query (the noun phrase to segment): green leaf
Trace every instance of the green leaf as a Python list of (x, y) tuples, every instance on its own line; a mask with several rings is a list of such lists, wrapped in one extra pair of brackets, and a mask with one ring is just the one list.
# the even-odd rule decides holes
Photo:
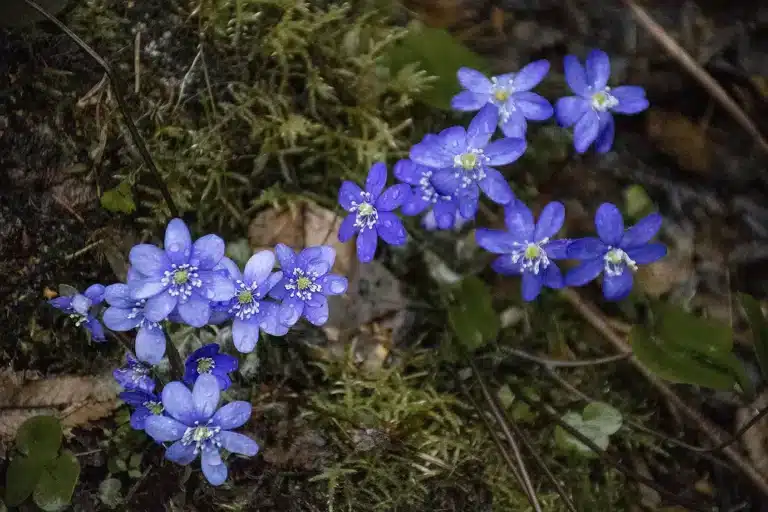
[(458, 342), (465, 350), (472, 352), (480, 348), (490, 341), (496, 338), (499, 331), (500, 325), (498, 316), (493, 308), (490, 290), (482, 281), (475, 277), (469, 277), (462, 280), (458, 285), (457, 290), (454, 294), (454, 303), (449, 308), (449, 320)]
[(6, 483), (5, 498), (6, 504), (12, 507), (18, 506), (23, 502), (31, 495), (41, 476), (45, 463), (40, 459), (17, 456), (10, 463), (6, 475)]
[(697, 352), (709, 356), (730, 353), (733, 346), (733, 340), (732, 329), (725, 323), (717, 320), (698, 317), (676, 306), (659, 302), (654, 305), (653, 309), (656, 321), (656, 331), (659, 336), (668, 343), (676, 345), (686, 350)]
[(636, 221), (652, 212), (653, 207), (653, 203), (645, 190), (642, 186), (635, 184), (625, 188), (624, 192), (627, 215)]
[(54, 459), (58, 454), (62, 440), (62, 431), (60, 423), (57, 418), (50, 416), (35, 416), (25, 421), (18, 430), (16, 438), (16, 446), (19, 451), (31, 458), (39, 459), (44, 463)]
[(105, 209), (112, 212), (129, 214), (134, 212), (136, 208), (134, 201), (130, 183), (123, 181), (116, 187), (108, 190), (103, 193), (101, 197), (101, 206)]
[(99, 486), (99, 498), (104, 505), (111, 509), (115, 508), (122, 503), (121, 484), (120, 480), (113, 478), (106, 478)]
[[(561, 417), (562, 421), (573, 427), (603, 450), (606, 449), (609, 443), (609, 436), (603, 433), (599, 428), (592, 424), (584, 421), (581, 415), (575, 412), (568, 412)], [(582, 455), (589, 457), (596, 456), (592, 449), (577, 439), (560, 426), (555, 427), (555, 441), (558, 447), (565, 451), (574, 451)]]
[(746, 315), (752, 331), (754, 349), (759, 366), (764, 380), (768, 380), (768, 324), (763, 314), (759, 303), (751, 295), (740, 293), (738, 297)]
[(712, 359), (697, 351), (687, 352), (675, 343), (670, 343), (653, 336), (645, 329), (640, 326), (634, 326), (630, 334), (629, 339), (635, 356), (656, 375), (671, 382), (693, 384), (708, 388), (723, 390), (732, 390), (738, 381), (732, 369), (724, 369), (723, 364), (727, 366), (729, 362), (724, 362), (731, 354), (713, 354), (719, 356), (720, 364), (714, 363)]
[(226, 247), (226, 255), (230, 258), (242, 268), (253, 254), (248, 241), (245, 237), (234, 242), (230, 242)]
[(436, 79), (431, 88), (419, 95), (420, 100), (435, 107), (449, 110), (451, 98), (462, 89), (457, 78), (457, 72), (460, 67), (469, 67), (488, 74), (490, 67), (486, 61), (452, 36), (447, 30), (412, 24), (409, 33), (396, 44), (391, 46), (385, 57), (385, 63), (394, 73), (413, 63), (418, 63), (423, 70)]
[(54, 512), (62, 510), (69, 505), (80, 474), (80, 464), (74, 455), (68, 451), (63, 451), (60, 456), (45, 467), (33, 493), (33, 499), (36, 505), (46, 512)]
[(582, 415), (584, 421), (589, 424), (594, 426), (607, 436), (614, 434), (621, 428), (623, 421), (620, 411), (608, 404), (600, 402), (592, 402), (584, 408)]

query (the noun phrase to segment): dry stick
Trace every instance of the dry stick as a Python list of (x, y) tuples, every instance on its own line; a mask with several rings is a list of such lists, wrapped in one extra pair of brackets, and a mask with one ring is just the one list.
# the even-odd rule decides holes
[(564, 421), (548, 406), (543, 404), (539, 401), (530, 399), (516, 383), (509, 381), (509, 385), (516, 397), (530, 406), (536, 409), (594, 452), (604, 461), (619, 471), (627, 477), (654, 490), (674, 504), (683, 506), (691, 510), (703, 512), (709, 512), (712, 508), (705, 508), (697, 504), (692, 503), (667, 490), (656, 482), (639, 474), (626, 466), (604, 451), (591, 440), (577, 429)]
[(150, 154), (144, 141), (130, 115), (117, 77), (110, 65), (94, 50), (65, 25), (39, 5), (33, 0), (25, 0), (23, 1), (50, 21), (101, 66), (108, 77), (112, 86), (119, 109), (130, 134), (133, 142), (153, 177), (168, 207), (172, 217), (178, 217), (179, 214), (168, 188), (160, 172)]
[(621, 0), (630, 9), (636, 19), (672, 57), (676, 59), (688, 73), (692, 75), (739, 124), (749, 133), (762, 150), (768, 153), (768, 142), (762, 135), (757, 127), (738, 104), (733, 100), (724, 88), (675, 41), (646, 11), (632, 0)]
[(590, 366), (594, 366), (611, 363), (622, 360), (627, 359), (632, 356), (631, 352), (587, 360), (577, 360), (573, 361), (559, 360), (540, 357), (518, 349), (504, 347), (500, 347), (502, 352), (523, 359), (539, 364), (548, 368), (574, 368)]
[[(688, 405), (681, 397), (655, 375), (636, 358), (633, 356), (628, 359), (638, 371), (678, 410), (689, 420), (691, 424), (698, 428), (715, 444), (722, 445), (721, 439), (726, 436), (721, 430), (706, 419), (696, 410)], [(613, 331), (601, 313), (592, 305), (588, 303), (573, 289), (563, 289), (560, 294), (599, 332), (621, 353), (631, 353), (631, 349), (624, 340)], [(753, 466), (729, 445), (722, 448), (723, 452), (748, 478), (763, 495), (768, 497), (768, 484)]]
[(470, 356), (469, 360), (472, 370), (473, 375), (480, 387), (482, 394), (488, 405), (492, 414), (510, 446), (516, 459), (523, 486), (527, 493), (533, 507), (538, 512), (542, 512), (539, 504), (529, 475), (526, 469), (518, 446), (511, 432), (503, 414), (497, 405), (480, 374), (479, 369), (474, 361)]

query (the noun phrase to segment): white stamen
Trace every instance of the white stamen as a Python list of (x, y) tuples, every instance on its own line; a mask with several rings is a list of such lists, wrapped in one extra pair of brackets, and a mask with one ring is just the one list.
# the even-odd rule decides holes
[(298, 267), (293, 270), (293, 275), (289, 278), (289, 282), (285, 286), (286, 289), (290, 291), (290, 297), (297, 297), (304, 301), (311, 300), (314, 293), (320, 292), (321, 286), (315, 282), (318, 276), (317, 272), (306, 272)]
[(604, 270), (607, 276), (619, 276), (628, 268), (634, 272), (638, 269), (636, 262), (629, 257), (626, 252), (619, 248), (611, 248), (604, 256)]
[(179, 297), (180, 302), (185, 303), (190, 297), (194, 288), (200, 288), (203, 282), (199, 279), (198, 268), (189, 264), (183, 264), (181, 265), (171, 264), (172, 270), (165, 271), (161, 283), (166, 286), (171, 285), (167, 292), (172, 296)]
[(514, 246), (519, 248), (511, 253), (513, 263), (521, 262), (521, 267), (523, 271), (529, 271), (539, 275), (540, 270), (546, 269), (549, 266), (550, 262), (546, 252), (542, 246), (548, 242), (548, 237), (536, 242), (532, 242), (526, 241), (513, 243)]

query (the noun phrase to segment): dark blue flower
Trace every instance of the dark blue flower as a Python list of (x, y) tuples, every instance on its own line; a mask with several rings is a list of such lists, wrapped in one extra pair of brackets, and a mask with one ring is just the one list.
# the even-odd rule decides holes
[(571, 55), (566, 56), (564, 62), (565, 78), (570, 88), (577, 96), (564, 97), (558, 100), (555, 107), (555, 113), (558, 123), (566, 128), (574, 125), (574, 147), (579, 154), (585, 152), (594, 141), (597, 153), (604, 153), (610, 150), (614, 139), (615, 127), (612, 113), (629, 114), (636, 114), (648, 108), (649, 104), (643, 88), (638, 86), (621, 86), (613, 88), (607, 86), (610, 75), (610, 62), (607, 54), (600, 50), (592, 50), (586, 60), (586, 70), (580, 63), (576, 57)]
[(126, 365), (113, 371), (113, 375), (120, 386), (127, 390), (139, 390), (147, 392), (152, 392), (155, 388), (155, 382), (151, 375), (151, 367), (134, 358), (131, 354), (126, 354)]
[(231, 380), (228, 374), (237, 370), (238, 366), (238, 361), (236, 357), (227, 354), (219, 353), (220, 348), (218, 344), (212, 343), (203, 346), (192, 353), (187, 359), (185, 363), (185, 372), (183, 380), (187, 385), (192, 386), (197, 379), (202, 375), (207, 374), (213, 375), (217, 380), (221, 390), (227, 390), (231, 385)]
[(218, 409), (220, 394), (219, 385), (216, 378), (211, 375), (204, 374), (197, 379), (191, 392), (182, 382), (172, 382), (166, 385), (162, 392), (162, 402), (166, 415), (151, 415), (145, 419), (145, 432), (158, 442), (174, 442), (166, 451), (165, 458), (184, 466), (190, 463), (200, 455), (203, 473), (211, 485), (220, 485), (226, 480), (228, 472), (227, 467), (221, 459), (220, 449), (224, 448), (229, 452), (249, 456), (257, 455), (259, 448), (258, 444), (246, 436), (230, 431), (247, 423), (252, 411), (250, 403), (243, 401), (234, 401)]
[(142, 390), (138, 389), (119, 393), (119, 398), (129, 405), (134, 408), (130, 418), (130, 424), (133, 429), (138, 430), (144, 430), (147, 418), (153, 415), (162, 415), (164, 411), (164, 407), (161, 400), (156, 394)]
[(525, 301), (533, 301), (539, 294), (542, 286), (557, 289), (563, 287), (563, 278), (559, 268), (552, 260), (565, 258), (569, 240), (550, 240), (562, 227), (565, 217), (565, 208), (561, 202), (551, 202), (544, 207), (538, 221), (534, 223), (534, 218), (527, 206), (519, 201), (505, 208), (505, 220), (507, 231), (480, 229), (476, 230), (476, 239), (479, 246), (493, 253), (501, 254), (492, 264), (492, 268), (498, 273), (506, 275), (522, 275), (522, 296)]
[(229, 300), (235, 294), (234, 284), (221, 272), (213, 270), (224, 256), (225, 248), (224, 241), (216, 235), (206, 235), (192, 243), (189, 230), (181, 219), (172, 219), (166, 229), (164, 250), (150, 244), (140, 244), (131, 249), (129, 258), (133, 269), (143, 276), (129, 282), (131, 298), (137, 300), (146, 299), (144, 306), (144, 315), (150, 322), (161, 322), (177, 307), (180, 318), (186, 323), (194, 327), (201, 327), (209, 321), (212, 301)]
[[(421, 226), (428, 231), (434, 231), (442, 228), (438, 226), (434, 210), (430, 210), (422, 217)], [(456, 210), (452, 225), (450, 225), (448, 229), (459, 230), (470, 220), (463, 218)]]
[(102, 325), (92, 312), (92, 308), (102, 303), (104, 299), (105, 287), (100, 284), (94, 284), (87, 288), (83, 294), (77, 294), (70, 296), (63, 296), (52, 299), (48, 303), (55, 308), (67, 313), (74, 322), (77, 327), (82, 326), (90, 333), (93, 340), (98, 342), (102, 342), (106, 341), (105, 333)]
[(583, 238), (572, 241), (567, 250), (569, 258), (581, 260), (580, 265), (569, 271), (565, 279), (566, 286), (583, 286), (596, 278), (604, 271), (603, 284), (603, 294), (606, 299), (615, 301), (623, 299), (630, 293), (633, 283), (633, 271), (637, 270), (637, 265), (652, 263), (666, 255), (667, 249), (662, 243), (648, 243), (660, 229), (662, 218), (658, 213), (650, 214), (625, 231), (622, 215), (616, 205), (605, 203), (599, 207), (595, 217), (595, 225), (599, 238)]
[(334, 274), (330, 274), (335, 258), (335, 250), (329, 246), (315, 246), (304, 249), (298, 255), (289, 247), (283, 244), (277, 244), (275, 251), (283, 272), (283, 279), (270, 291), (270, 296), (282, 302), (280, 308), (280, 321), (288, 327), (293, 326), (302, 315), (313, 324), (318, 326), (322, 325), (328, 320), (329, 314), (327, 295), (340, 295), (346, 291), (348, 284), (347, 278)]
[(410, 193), (410, 187), (405, 184), (398, 184), (385, 189), (387, 178), (387, 169), (384, 163), (378, 162), (370, 168), (364, 191), (355, 183), (348, 181), (342, 183), (338, 196), (339, 203), (349, 214), (342, 223), (339, 229), (338, 237), (341, 242), (346, 242), (357, 233), (357, 255), (360, 262), (370, 262), (375, 254), (379, 237), (389, 245), (403, 245), (407, 239), (407, 234), (400, 220), (392, 211), (402, 205)]
[(413, 146), (410, 153), (411, 160), (418, 164), (438, 170), (430, 178), (431, 182), (440, 194), (456, 197), (458, 201), (459, 213), (466, 219), (473, 219), (478, 209), (479, 190), (481, 190), (495, 203), (505, 205), (514, 200), (514, 195), (509, 185), (499, 171), (490, 166), (508, 164), (518, 159), (526, 150), (526, 141), (521, 138), (504, 138), (488, 143), (496, 128), (496, 108), (492, 105), (485, 105), (471, 122), (467, 130), (458, 126), (445, 129), (436, 137), (430, 137)]
[[(449, 229), (454, 226), (458, 211), (458, 200), (452, 195), (445, 195), (438, 193), (430, 180), (436, 169), (417, 164), (409, 159), (404, 159), (397, 162), (394, 167), (394, 174), (397, 179), (411, 186), (411, 192), (401, 207), (402, 214), (410, 216), (418, 215), (424, 212), (431, 213), (437, 228), (442, 229)], [(427, 137), (437, 137), (433, 135)]]
[(454, 97), (451, 103), (452, 108), (461, 111), (476, 111), (488, 104), (495, 106), (497, 122), (506, 137), (525, 138), (527, 126), (526, 120), (542, 121), (550, 118), (554, 112), (551, 105), (544, 97), (529, 91), (541, 82), (551, 67), (547, 60), (539, 60), (528, 64), (516, 73), (510, 73), (488, 78), (480, 72), (469, 68), (461, 68), (458, 72), (458, 79), (465, 90)]
[(106, 302), (111, 305), (103, 313), (103, 322), (111, 330), (121, 332), (138, 328), (135, 343), (135, 351), (138, 359), (151, 364), (158, 364), (164, 356), (166, 348), (166, 338), (163, 330), (159, 323), (148, 320), (144, 314), (146, 299), (136, 300), (131, 298), (129, 285), (120, 283), (107, 286), (105, 293)]

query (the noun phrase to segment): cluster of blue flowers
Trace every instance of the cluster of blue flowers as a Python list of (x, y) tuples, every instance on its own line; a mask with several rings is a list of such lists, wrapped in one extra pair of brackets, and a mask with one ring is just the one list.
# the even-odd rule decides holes
[[(602, 275), (605, 298), (616, 301), (628, 295), (637, 265), (652, 263), (667, 254), (664, 245), (650, 242), (661, 227), (661, 216), (653, 213), (626, 231), (620, 210), (608, 202), (599, 207), (595, 219), (598, 238), (555, 239), (565, 220), (564, 204), (555, 201), (545, 206), (536, 222), (527, 206), (515, 198), (512, 188), (496, 167), (513, 163), (526, 151), (527, 121), (544, 121), (554, 115), (561, 126), (574, 126), (574, 147), (580, 154), (593, 144), (598, 152), (609, 151), (614, 137), (613, 113), (634, 114), (649, 107), (642, 87), (607, 87), (611, 67), (606, 54), (596, 49), (588, 55), (585, 68), (572, 56), (565, 57), (565, 78), (576, 95), (559, 99), (554, 108), (543, 97), (531, 91), (550, 71), (547, 60), (533, 62), (517, 72), (488, 78), (478, 71), (462, 68), (457, 76), (465, 90), (453, 98), (452, 105), (458, 111), (478, 111), (466, 129), (458, 125), (424, 137), (393, 170), (400, 183), (387, 187), (387, 168), (382, 162), (372, 165), (363, 189), (348, 180), (341, 184), (338, 200), (347, 213), (337, 237), (344, 243), (356, 236), (357, 256), (362, 263), (373, 260), (380, 238), (389, 245), (403, 245), (408, 235), (396, 211), (408, 216), (421, 215), (425, 229), (454, 229), (475, 218), (481, 193), (505, 208), (506, 230), (476, 229), (476, 239), (481, 248), (499, 255), (491, 267), (500, 274), (522, 276), (522, 298), (535, 300), (542, 287), (582, 286)], [(97, 316), (107, 303), (101, 320), (109, 330), (117, 332), (136, 330), (135, 357), (129, 354), (126, 366), (113, 372), (122, 389), (121, 398), (134, 409), (129, 424), (161, 443), (169, 442), (165, 458), (188, 465), (200, 455), (203, 472), (210, 483), (220, 485), (228, 475), (219, 450), (255, 456), (259, 446), (247, 437), (231, 431), (245, 424), (251, 413), (250, 403), (237, 401), (218, 408), (220, 393), (231, 385), (230, 374), (238, 369), (237, 358), (220, 352), (218, 344), (206, 345), (188, 356), (182, 381), (169, 382), (158, 393), (151, 366), (159, 364), (167, 352), (164, 326), (174, 322), (199, 328), (232, 320), (232, 340), (239, 353), (253, 352), (262, 332), (283, 337), (302, 317), (318, 327), (328, 321), (328, 296), (346, 293), (348, 279), (331, 273), (336, 253), (330, 246), (314, 246), (296, 252), (284, 245), (255, 253), (242, 269), (225, 255), (225, 242), (213, 233), (192, 241), (189, 230), (181, 219), (172, 219), (167, 226), (163, 248), (143, 243), (131, 248), (127, 283), (90, 286), (84, 293), (52, 299), (50, 304), (68, 314), (97, 341), (105, 341), (107, 332)], [(554, 261), (568, 258), (581, 262), (564, 276)], [(499, 127), (504, 137), (491, 140)]]
[(49, 304), (67, 313), (89, 332), (95, 341), (105, 341), (107, 331), (97, 317), (104, 301), (109, 306), (103, 311), (102, 322), (109, 330), (117, 332), (136, 330), (135, 357), (129, 355), (127, 365), (115, 372), (115, 377), (124, 390), (120, 397), (135, 409), (130, 419), (133, 428), (144, 430), (158, 442), (176, 441), (166, 452), (167, 459), (188, 464), (201, 452), (203, 471), (210, 482), (217, 485), (227, 477), (218, 452), (219, 447), (242, 454), (254, 454), (259, 447), (247, 443), (238, 435), (226, 431), (244, 424), (251, 412), (240, 402), (231, 403), (214, 414), (220, 392), (231, 385), (229, 374), (238, 368), (237, 358), (219, 352), (219, 345), (208, 345), (195, 352), (187, 359), (183, 381), (167, 384), (159, 397), (155, 392), (156, 381), (151, 378), (151, 366), (160, 363), (165, 355), (167, 342), (163, 324), (169, 322), (198, 327), (232, 321), (233, 342), (239, 352), (248, 353), (254, 350), (262, 331), (274, 336), (282, 336), (303, 317), (315, 325), (324, 325), (329, 316), (327, 296), (343, 294), (348, 287), (347, 278), (331, 273), (335, 258), (334, 248), (327, 246), (308, 247), (298, 253), (279, 243), (274, 251), (259, 251), (250, 258), (242, 271), (235, 262), (225, 256), (225, 243), (218, 235), (206, 235), (193, 242), (188, 228), (181, 219), (172, 219), (167, 226), (163, 248), (148, 244), (134, 245), (129, 254), (130, 266), (126, 283), (90, 286), (84, 293), (52, 299)]
[(259, 448), (258, 444), (248, 437), (231, 431), (246, 424), (251, 414), (251, 404), (244, 401), (233, 401), (219, 408), (220, 393), (231, 384), (228, 373), (237, 370), (237, 359), (232, 356), (220, 354), (218, 344), (211, 344), (203, 347), (191, 355), (185, 364), (187, 371), (183, 382), (174, 381), (165, 385), (160, 396), (154, 393), (156, 383), (151, 374), (151, 367), (128, 355), (126, 366), (115, 371), (114, 376), (124, 390), (119, 396), (125, 402), (134, 408), (129, 424), (135, 429), (143, 430), (158, 443), (172, 442), (165, 452), (167, 459), (185, 466), (200, 456), (202, 471), (208, 481), (214, 485), (221, 485), (227, 478), (228, 470), (221, 457), (220, 448), (228, 452), (248, 456), (257, 455)]
[[(489, 78), (475, 69), (459, 69), (458, 79), (464, 89), (452, 99), (452, 107), (459, 111), (478, 111), (467, 127), (455, 126), (425, 137), (410, 149), (410, 158), (395, 163), (394, 175), (401, 183), (385, 189), (387, 174), (384, 163), (377, 163), (370, 170), (364, 191), (352, 182), (344, 181), (339, 192), (339, 203), (349, 213), (339, 230), (339, 240), (345, 242), (357, 234), (357, 255), (361, 262), (372, 261), (379, 238), (391, 245), (403, 245), (408, 238), (400, 220), (393, 212), (398, 208), (406, 216), (425, 214), (421, 223), (428, 229), (454, 229), (476, 217), (481, 192), (505, 210), (506, 231), (476, 229), (476, 240), (484, 250), (501, 255), (491, 265), (500, 275), (522, 275), (522, 295), (525, 301), (535, 300), (543, 287), (583, 286), (603, 273), (603, 292), (607, 300), (621, 300), (631, 292), (636, 265), (654, 262), (666, 254), (666, 248), (661, 244), (649, 242), (660, 229), (661, 216), (653, 214), (643, 219), (635, 226), (625, 231), (623, 217), (614, 205), (607, 203), (598, 208), (595, 220), (598, 238), (554, 240), (566, 219), (563, 203), (553, 202), (545, 206), (537, 223), (528, 207), (516, 198), (509, 184), (496, 167), (514, 162), (525, 153), (527, 121), (543, 121), (554, 116), (562, 127), (574, 126), (574, 148), (581, 154), (594, 144), (598, 153), (608, 152), (614, 140), (615, 126), (612, 113), (635, 114), (649, 107), (644, 90), (636, 86), (609, 87), (610, 65), (608, 56), (600, 50), (592, 50), (583, 67), (575, 56), (566, 56), (564, 64), (566, 81), (576, 96), (560, 98), (553, 107), (546, 99), (532, 91), (544, 78), (551, 67), (546, 59), (532, 62), (517, 72)], [(564, 276), (553, 260), (574, 259), (581, 263)], [(499, 127), (504, 137), (492, 140)]]

